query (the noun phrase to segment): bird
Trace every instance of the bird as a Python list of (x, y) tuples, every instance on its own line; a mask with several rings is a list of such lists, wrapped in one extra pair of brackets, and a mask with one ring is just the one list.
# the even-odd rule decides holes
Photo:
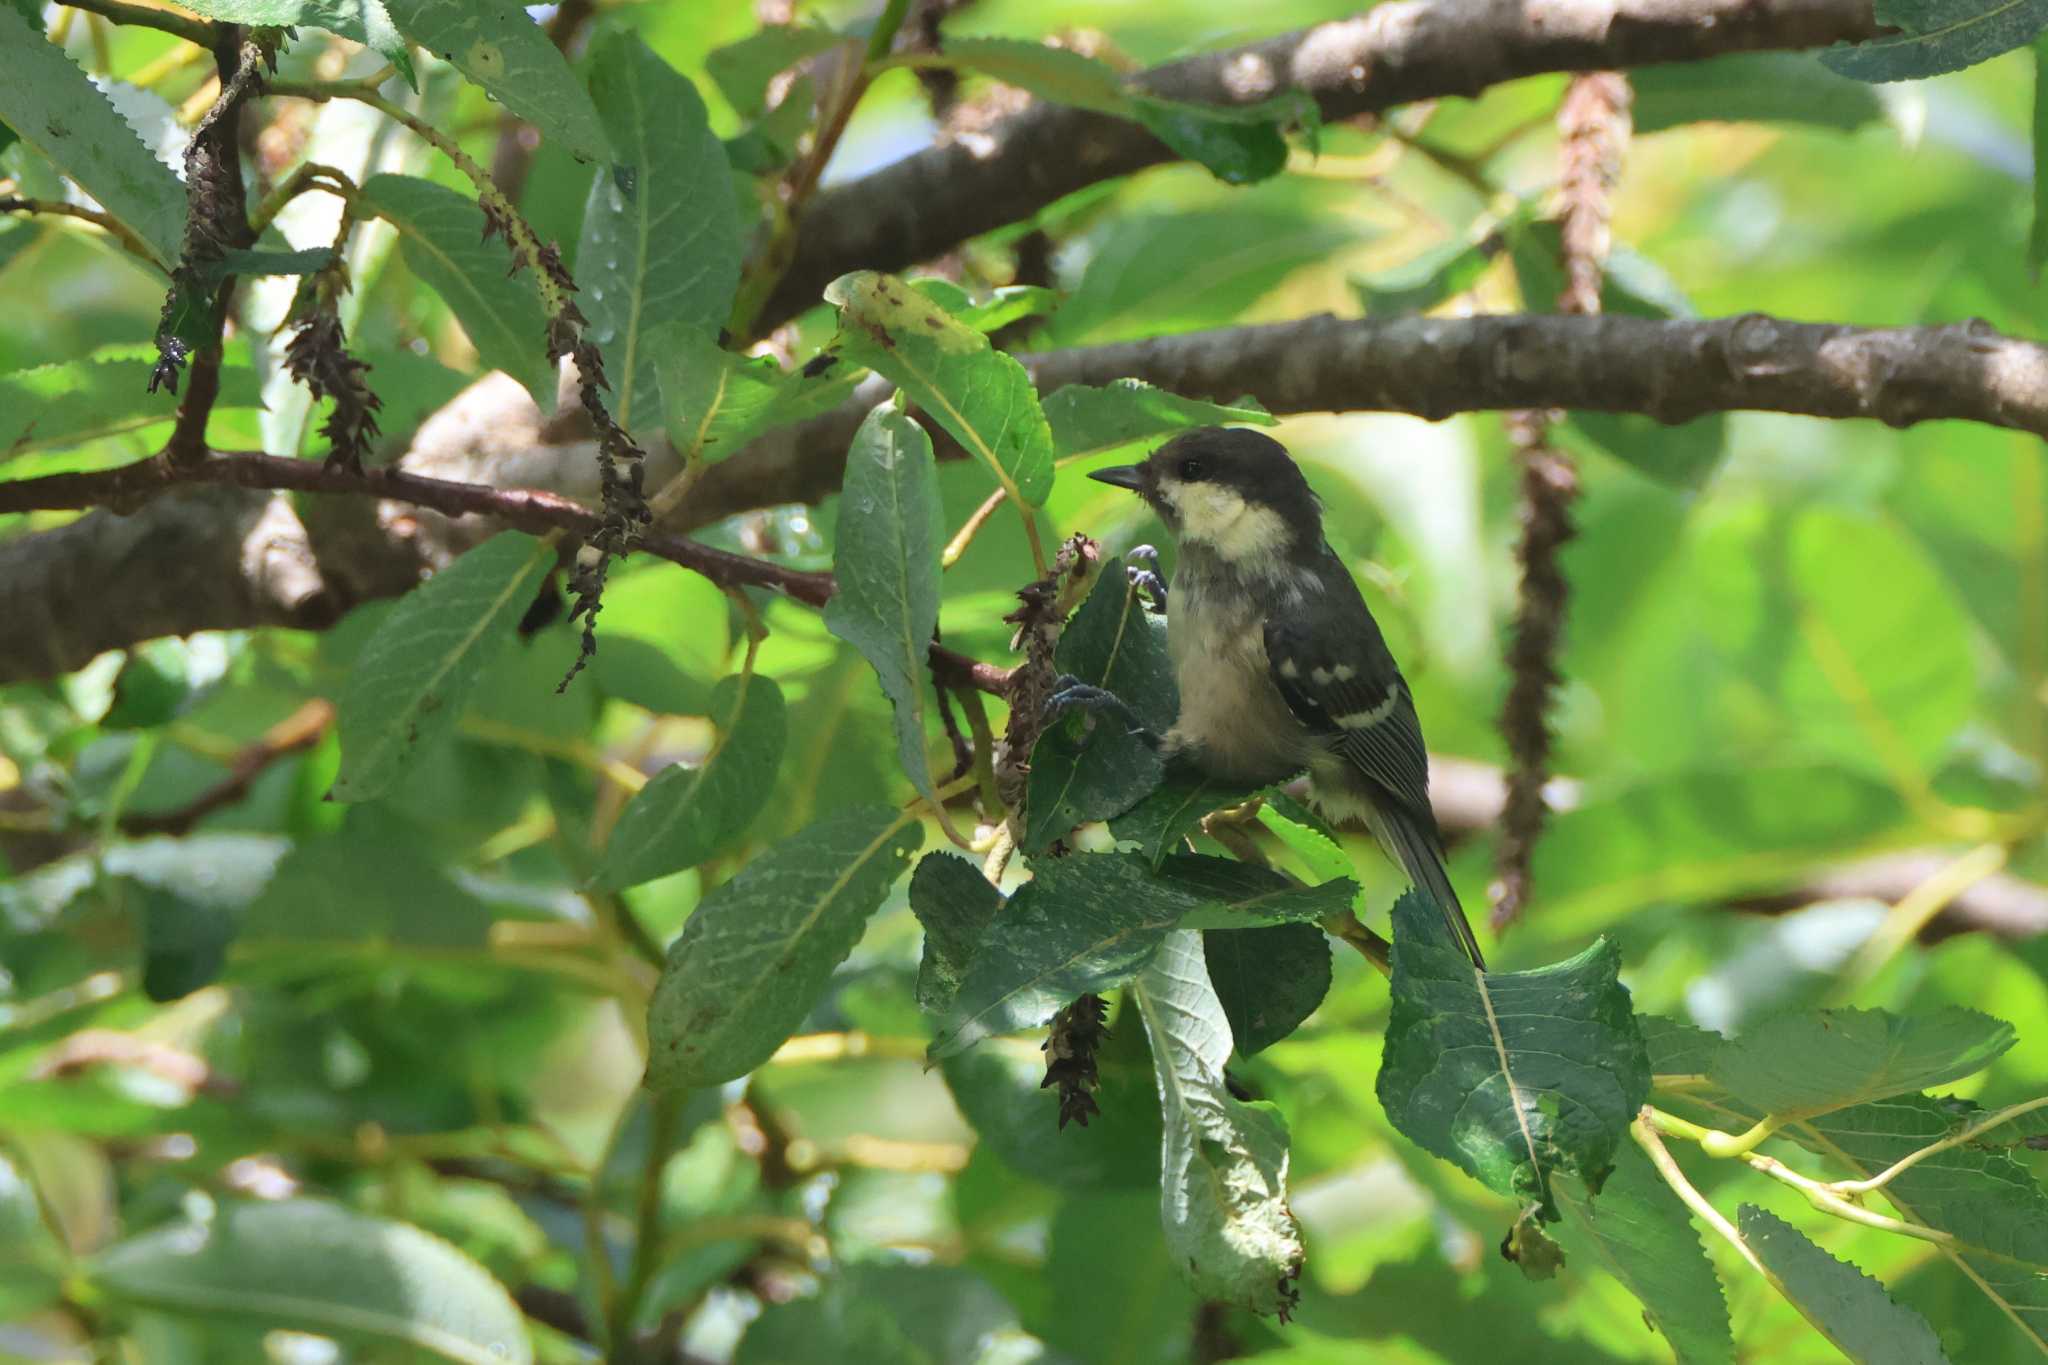
[[(1090, 478), (1139, 494), (1174, 535), (1179, 549), (1170, 585), (1141, 569), (1136, 575), (1164, 599), (1168, 653), (1178, 681), (1179, 714), (1158, 745), (1162, 759), (1184, 761), (1219, 779), (1258, 785), (1308, 773), (1310, 802), (1335, 824), (1361, 822), (1416, 887), (1438, 905), (1455, 939), (1478, 970), (1486, 970), (1482, 952), (1445, 869), (1442, 841), (1428, 797), (1428, 758), (1410, 689), (1351, 574), (1325, 539), (1321, 504), (1286, 447), (1261, 431), (1207, 426), (1178, 434), (1139, 464), (1094, 470)], [(1059, 704), (1103, 705), (1131, 714), (1119, 699), (1064, 679)]]

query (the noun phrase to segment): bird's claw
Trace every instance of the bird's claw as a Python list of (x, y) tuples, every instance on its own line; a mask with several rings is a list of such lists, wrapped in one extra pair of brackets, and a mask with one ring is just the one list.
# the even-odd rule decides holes
[(1046, 718), (1052, 720), (1070, 710), (1080, 709), (1093, 713), (1107, 712), (1124, 721), (1132, 733), (1156, 745), (1157, 739), (1130, 705), (1107, 688), (1088, 683), (1072, 675), (1062, 674), (1056, 678), (1044, 706)]
[(1131, 585), (1149, 598), (1151, 608), (1155, 614), (1166, 614), (1168, 594), (1167, 584), (1159, 572), (1159, 558), (1157, 548), (1148, 544), (1133, 547), (1126, 556), (1132, 562), (1127, 568), (1128, 579)]

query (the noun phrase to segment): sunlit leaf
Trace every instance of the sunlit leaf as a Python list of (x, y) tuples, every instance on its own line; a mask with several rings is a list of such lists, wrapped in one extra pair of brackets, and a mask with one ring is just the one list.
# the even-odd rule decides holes
[(1714, 1082), (1746, 1102), (1780, 1118), (1802, 1117), (1940, 1084), (1977, 1072), (2012, 1046), (2016, 1036), (2011, 1024), (1971, 1010), (1953, 1006), (1903, 1017), (1876, 1010), (1831, 1009), (1779, 1015), (1756, 1024), (1715, 1054), (1709, 1073)]
[(508, 276), (508, 257), (503, 244), (484, 240), (484, 216), (477, 202), (455, 191), (418, 178), (386, 174), (372, 177), (361, 186), (356, 202), (362, 215), (382, 217), (398, 230), (401, 255), (412, 272), (447, 303), (486, 366), (506, 371), (525, 386), (545, 413), (553, 409), (557, 388), (556, 369), (546, 356), (546, 328), (540, 299), (529, 270)]
[(590, 89), (616, 159), (596, 175), (586, 207), (577, 258), (580, 307), (589, 320), (588, 338), (603, 348), (615, 416), (630, 430), (655, 429), (662, 415), (651, 330), (663, 324), (714, 332), (728, 314), (742, 256), (742, 228), (730, 190), (730, 168), (694, 85), (629, 33), (617, 33), (598, 43), (591, 60)]
[(1184, 397), (1132, 378), (1098, 386), (1074, 384), (1061, 387), (1045, 397), (1042, 404), (1059, 456), (1065, 458), (1096, 453), (1198, 426), (1255, 424), (1269, 427), (1277, 421), (1249, 396), (1230, 406)]
[(1212, 986), (1199, 935), (1182, 930), (1171, 935), (1129, 989), (1153, 1050), (1165, 1127), (1162, 1155), (1162, 1210), (1169, 1249), (1185, 1269), (1199, 1294), (1265, 1314), (1292, 1307), (1292, 1279), (1300, 1273), (1304, 1253), (1300, 1230), (1287, 1204), (1288, 1140), (1285, 1124), (1273, 1106), (1241, 1103), (1230, 1095), (1224, 1072), (1234, 1048), (1230, 1024)]
[(383, 0), (403, 36), (449, 62), (514, 113), (579, 157), (603, 162), (613, 154), (596, 108), (559, 50), (523, 9), (508, 0)]
[(649, 1013), (649, 1085), (661, 1090), (686, 1089), (731, 1080), (765, 1061), (804, 1019), (923, 839), (920, 827), (886, 806), (844, 810), (765, 850), (700, 903), (669, 950)]
[(1213, 811), (1241, 804), (1263, 789), (1225, 782), (1189, 765), (1175, 764), (1168, 767), (1158, 786), (1135, 805), (1109, 819), (1110, 830), (1119, 842), (1132, 841), (1155, 866), (1170, 853)]
[(1029, 376), (1015, 359), (992, 348), (985, 337), (897, 278), (872, 272), (855, 272), (832, 282), (824, 296), (841, 310), (840, 349), (847, 359), (879, 372), (904, 389), (912, 401), (986, 465), (1011, 495), (1032, 506), (1042, 504), (1052, 485), (1052, 439)]
[(660, 773), (626, 805), (596, 873), (597, 883), (610, 890), (631, 886), (698, 864), (729, 850), (748, 828), (769, 796), (784, 747), (787, 726), (783, 696), (774, 680), (757, 673), (728, 676), (718, 684), (710, 704), (719, 735), (712, 748), (695, 767), (672, 766)]
[(336, 800), (364, 801), (391, 788), (423, 749), (451, 730), (469, 694), (508, 640), (531, 601), (553, 550), (530, 537), (508, 532), (465, 554), (406, 597), (385, 618), (352, 668), (337, 711), (343, 762), (333, 789)]
[(171, 169), (155, 157), (86, 75), (19, 10), (0, 5), (0, 120), (96, 199), (115, 218), (133, 230), (166, 271), (179, 259), (185, 215), (185, 190)]
[(824, 25), (768, 24), (738, 42), (714, 49), (705, 57), (705, 69), (735, 111), (750, 119), (764, 113), (767, 88), (777, 74), (846, 40), (844, 36)]
[(366, 1216), (320, 1200), (295, 1199), (275, 1202), (228, 1201), (203, 1222), (178, 1221), (140, 1234), (103, 1252), (86, 1274), (94, 1290), (127, 1307), (179, 1315), (257, 1320), (300, 1331), (402, 1344), (463, 1365), (523, 1365), (533, 1359), (522, 1316), (501, 1284), (454, 1247), (409, 1225)]
[(940, 548), (944, 538), (936, 469), (930, 439), (923, 428), (892, 406), (883, 405), (867, 415), (848, 450), (834, 567), (838, 587), (823, 612), (827, 629), (856, 648), (872, 665), (893, 709), (899, 762), (916, 791), (936, 802), (926, 737), (928, 700), (935, 695), (927, 660), (937, 627), (940, 601)]

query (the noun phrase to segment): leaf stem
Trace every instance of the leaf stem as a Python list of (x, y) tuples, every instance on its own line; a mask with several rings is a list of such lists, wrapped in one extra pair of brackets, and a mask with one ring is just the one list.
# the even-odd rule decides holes
[(0, 213), (17, 212), (32, 215), (65, 216), (89, 223), (105, 231), (127, 252), (143, 261), (161, 274), (165, 268), (154, 252), (126, 225), (104, 212), (68, 202), (8, 195), (0, 197)]
[(286, 205), (301, 194), (315, 189), (327, 192), (343, 199), (345, 203), (352, 201), (357, 191), (356, 185), (347, 174), (333, 167), (314, 162), (301, 164), (260, 203), (251, 215), (250, 225), (253, 234), (259, 236), (267, 229)]
[(1649, 1158), (1659, 1174), (1692, 1212), (1736, 1249), (1743, 1259), (1790, 1302), (1796, 1303), (1781, 1280), (1767, 1268), (1739, 1232), (1691, 1183), (1658, 1135), (1657, 1129), (1664, 1117), (1647, 1106), (1629, 1126), (1633, 1139)]
[(1832, 1182), (1826, 1187), (1838, 1195), (1854, 1196), (1879, 1190), (1900, 1174), (1929, 1157), (1971, 1141), (1986, 1132), (2025, 1114), (2048, 1106), (2048, 1095), (2003, 1108), (1945, 1138), (1912, 1152), (1875, 1176), (1862, 1180)]
[(1704, 1152), (1718, 1158), (1732, 1158), (1745, 1156), (1778, 1131), (1784, 1121), (1767, 1114), (1742, 1134), (1729, 1134), (1719, 1130), (1707, 1129), (1696, 1139)]
[(1000, 487), (985, 499), (967, 519), (946, 545), (941, 556), (941, 569), (950, 569), (964, 554), (972, 540), (1008, 497), (1008, 490)]
[(214, 24), (165, 9), (126, 3), (121, 0), (64, 0), (65, 7), (99, 16), (117, 24), (147, 27), (171, 34), (202, 48), (212, 49), (217, 31)]

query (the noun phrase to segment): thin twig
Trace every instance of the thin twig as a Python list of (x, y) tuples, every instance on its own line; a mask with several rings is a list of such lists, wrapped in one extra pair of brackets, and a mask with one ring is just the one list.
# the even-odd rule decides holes
[(215, 24), (168, 10), (127, 3), (122, 0), (64, 0), (66, 7), (98, 15), (116, 24), (147, 27), (175, 35), (202, 48), (213, 48), (218, 30)]
[(128, 253), (139, 258), (159, 272), (163, 271), (163, 264), (152, 250), (134, 231), (114, 217), (101, 211), (63, 201), (11, 196), (0, 196), (0, 213), (16, 212), (32, 215), (65, 216), (92, 224), (109, 234)]
[(2048, 1095), (2012, 1105), (1997, 1111), (1947, 1137), (1912, 1152), (1875, 1176), (1861, 1180), (1829, 1182), (1827, 1189), (1844, 1196), (1855, 1196), (1879, 1190), (1899, 1175), (1925, 1159), (1973, 1140), (1985, 1133), (2026, 1114), (2048, 1106)]

